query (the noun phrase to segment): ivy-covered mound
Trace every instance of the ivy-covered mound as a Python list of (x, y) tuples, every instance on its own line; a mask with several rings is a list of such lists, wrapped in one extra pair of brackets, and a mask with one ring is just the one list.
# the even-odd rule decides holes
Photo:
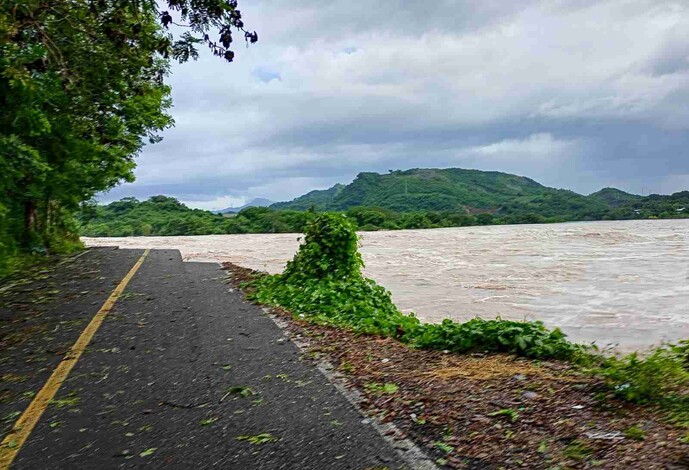
[(283, 307), (295, 314), (317, 322), (343, 326), (360, 332), (395, 337), (415, 347), (463, 352), (472, 350), (506, 352), (537, 358), (570, 358), (580, 348), (566, 340), (565, 335), (557, 329), (550, 331), (539, 322), (518, 322), (499, 319), (493, 320), (472, 319), (464, 324), (446, 320), (439, 324), (422, 324), (412, 315), (405, 315), (392, 303), (389, 291), (362, 275), (363, 260), (358, 250), (358, 239), (353, 225), (344, 215), (324, 213), (317, 216), (305, 228), (305, 241), (292, 261), (288, 262), (283, 274), (262, 276), (255, 280), (253, 298), (259, 302)]
[(401, 338), (418, 328), (420, 322), (412, 315), (405, 315), (393, 304), (389, 291), (362, 275), (363, 261), (358, 251), (358, 240), (353, 224), (340, 214), (321, 214), (306, 226), (304, 242), (292, 261), (288, 262), (284, 274), (260, 277), (256, 280), (254, 297), (258, 302), (281, 306), (297, 315), (303, 315), (316, 322), (345, 326), (360, 332)]

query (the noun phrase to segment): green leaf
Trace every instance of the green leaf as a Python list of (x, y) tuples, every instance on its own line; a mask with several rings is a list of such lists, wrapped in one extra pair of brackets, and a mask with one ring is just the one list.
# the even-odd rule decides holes
[(247, 441), (253, 445), (258, 445), (267, 443), (272, 442), (276, 442), (281, 439), (269, 433), (263, 433), (255, 435), (245, 435), (237, 436), (235, 440), (242, 441)]
[(154, 447), (146, 449), (139, 454), (140, 457), (146, 457), (151, 455), (158, 449)]

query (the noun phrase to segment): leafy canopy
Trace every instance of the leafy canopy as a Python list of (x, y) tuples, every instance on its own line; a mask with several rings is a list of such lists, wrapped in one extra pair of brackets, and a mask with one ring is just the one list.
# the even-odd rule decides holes
[[(77, 242), (73, 215), (81, 203), (123, 181), (133, 181), (134, 160), (144, 144), (160, 141), (159, 132), (174, 123), (167, 111), (170, 106), (170, 89), (163, 81), (169, 70), (169, 58), (185, 61), (198, 56), (196, 45), (203, 43), (216, 55), (231, 61), (234, 55), (231, 49), (232, 31), (240, 31), (248, 42), (256, 42), (257, 34), (246, 31), (235, 0), (169, 0), (166, 11), (159, 11), (156, 2), (149, 0), (29, 1), (1, 0), (0, 5), (0, 272), (18, 252), (55, 252)], [(168, 30), (175, 15), (186, 31), (176, 37)]]

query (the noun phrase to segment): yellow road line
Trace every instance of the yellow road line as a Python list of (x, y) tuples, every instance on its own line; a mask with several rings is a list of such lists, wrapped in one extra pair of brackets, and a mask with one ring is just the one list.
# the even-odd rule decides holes
[(120, 282), (84, 330), (31, 403), (17, 421), (12, 429), (0, 445), (0, 470), (8, 470), (13, 461), (51, 401), (90, 342), (107, 315), (113, 307), (115, 303), (144, 261), (150, 250), (146, 249), (142, 255), (126, 275)]

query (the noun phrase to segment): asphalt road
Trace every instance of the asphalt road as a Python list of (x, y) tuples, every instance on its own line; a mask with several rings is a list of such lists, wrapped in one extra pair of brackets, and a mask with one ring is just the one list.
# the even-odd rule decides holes
[[(244, 301), (239, 292), (228, 292), (223, 271), (215, 264), (183, 263), (178, 251), (152, 249), (56, 395), (13, 462), (12, 469), (106, 469), (110, 468), (335, 469), (404, 468), (402, 459), (360, 414), (313, 365), (301, 360), (299, 351), (261, 309)], [(58, 267), (31, 274), (31, 281), (0, 290), (0, 429), (4, 437), (119, 281), (142, 254), (141, 250), (103, 249), (96, 249)]]

